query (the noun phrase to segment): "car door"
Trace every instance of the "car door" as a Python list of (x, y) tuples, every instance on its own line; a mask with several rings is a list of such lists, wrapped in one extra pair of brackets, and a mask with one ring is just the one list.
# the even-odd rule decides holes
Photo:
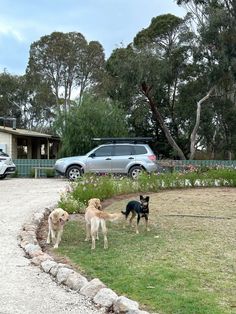
[(111, 166), (112, 146), (114, 145), (107, 145), (109, 146), (104, 146), (100, 147), (93, 152), (89, 157), (88, 155), (87, 164), (87, 170), (88, 172), (103, 173), (110, 173), (111, 171)]
[(122, 145), (117, 144), (115, 145), (114, 146), (114, 152), (112, 158), (111, 164), (112, 172), (115, 173), (126, 173), (128, 165), (133, 163), (134, 161), (135, 163), (135, 157), (133, 149), (133, 146), (128, 144), (120, 144)]

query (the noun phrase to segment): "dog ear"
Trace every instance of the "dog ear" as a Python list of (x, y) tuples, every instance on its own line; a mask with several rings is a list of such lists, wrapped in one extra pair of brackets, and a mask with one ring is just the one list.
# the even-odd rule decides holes
[(147, 203), (149, 201), (150, 197), (148, 195), (146, 198)]
[(140, 196), (140, 200), (143, 200), (143, 196), (141, 194)]

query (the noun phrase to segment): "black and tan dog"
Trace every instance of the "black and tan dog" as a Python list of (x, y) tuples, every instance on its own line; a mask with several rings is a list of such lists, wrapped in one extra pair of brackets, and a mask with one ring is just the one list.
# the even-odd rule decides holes
[(140, 201), (133, 200), (128, 203), (125, 211), (121, 211), (121, 213), (125, 215), (127, 221), (127, 219), (130, 213), (132, 214), (130, 219), (129, 222), (131, 226), (132, 220), (133, 220), (135, 216), (137, 216), (136, 231), (137, 235), (139, 232), (138, 227), (140, 219), (140, 218), (144, 217), (145, 218), (146, 230), (149, 231), (148, 225), (149, 207), (149, 196), (143, 197), (145, 196), (140, 195)]

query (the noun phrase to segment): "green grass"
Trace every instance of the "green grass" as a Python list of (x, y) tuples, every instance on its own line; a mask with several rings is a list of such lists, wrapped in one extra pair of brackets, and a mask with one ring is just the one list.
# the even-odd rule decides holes
[(125, 295), (130, 298), (138, 301), (144, 309), (166, 314), (224, 314), (233, 313), (218, 304), (219, 292), (206, 288), (211, 280), (211, 274), (204, 270), (201, 271), (183, 267), (179, 264), (180, 252), (170, 245), (171, 238), (174, 238), (183, 243), (188, 237), (188, 241), (198, 242), (202, 240), (202, 236), (198, 236), (193, 232), (190, 239), (186, 234), (175, 230), (168, 234), (164, 231), (156, 230), (153, 226), (150, 232), (141, 231), (139, 235), (135, 234), (134, 230), (129, 228), (123, 229), (121, 223), (110, 225), (108, 239), (110, 245), (108, 250), (103, 250), (103, 241), (102, 234), (97, 242), (95, 251), (90, 251), (91, 243), (84, 242), (84, 224), (73, 221), (67, 224), (63, 236), (63, 240), (58, 250), (59, 254), (68, 256), (74, 264), (79, 265), (79, 270), (92, 278), (98, 277), (108, 286), (120, 295)]
[[(138, 236), (130, 229), (123, 229), (121, 223), (111, 224), (108, 232), (109, 249), (104, 251), (102, 237), (96, 244), (96, 250), (91, 251), (91, 243), (84, 242), (85, 235), (84, 222), (69, 222), (66, 226), (58, 253), (69, 257), (79, 270), (91, 278), (98, 277), (109, 287), (120, 295), (124, 295), (139, 302), (144, 309), (162, 314), (236, 314), (236, 278), (235, 219), (235, 192), (232, 188), (227, 195), (226, 190), (229, 186), (236, 187), (236, 171), (232, 169), (211, 169), (207, 171), (191, 171), (186, 173), (156, 174), (149, 175), (143, 174), (138, 181), (132, 181), (128, 179), (115, 180), (111, 177), (101, 177), (91, 176), (85, 177), (83, 181), (74, 183), (72, 192), (62, 198), (59, 205), (70, 213), (83, 212), (89, 198), (97, 197), (103, 200), (118, 195), (130, 193), (143, 194), (153, 192), (159, 192), (151, 195), (151, 231), (147, 233), (143, 229)], [(127, 200), (122, 203), (114, 202), (107, 210), (118, 212), (125, 206)], [(189, 189), (197, 185), (215, 187), (215, 179), (224, 189)]]

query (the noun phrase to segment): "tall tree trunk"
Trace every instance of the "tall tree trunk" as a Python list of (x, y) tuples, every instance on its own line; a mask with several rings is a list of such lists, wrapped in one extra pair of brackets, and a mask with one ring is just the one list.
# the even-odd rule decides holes
[(149, 93), (151, 89), (151, 87), (147, 87), (146, 83), (143, 83), (141, 89), (142, 93), (147, 97), (151, 110), (155, 118), (159, 123), (161, 128), (164, 133), (167, 140), (171, 146), (177, 153), (180, 158), (180, 159), (184, 160), (186, 159), (184, 154), (180, 147), (177, 144), (173, 138), (167, 127), (161, 114), (157, 108), (157, 106), (155, 102), (154, 102)]
[(208, 99), (215, 88), (216, 87), (212, 87), (209, 91), (206, 96), (205, 96), (200, 100), (197, 103), (196, 120), (195, 125), (191, 134), (190, 139), (190, 155), (189, 159), (191, 160), (194, 158), (196, 150), (196, 144), (197, 132), (200, 124), (201, 108), (202, 103)]

